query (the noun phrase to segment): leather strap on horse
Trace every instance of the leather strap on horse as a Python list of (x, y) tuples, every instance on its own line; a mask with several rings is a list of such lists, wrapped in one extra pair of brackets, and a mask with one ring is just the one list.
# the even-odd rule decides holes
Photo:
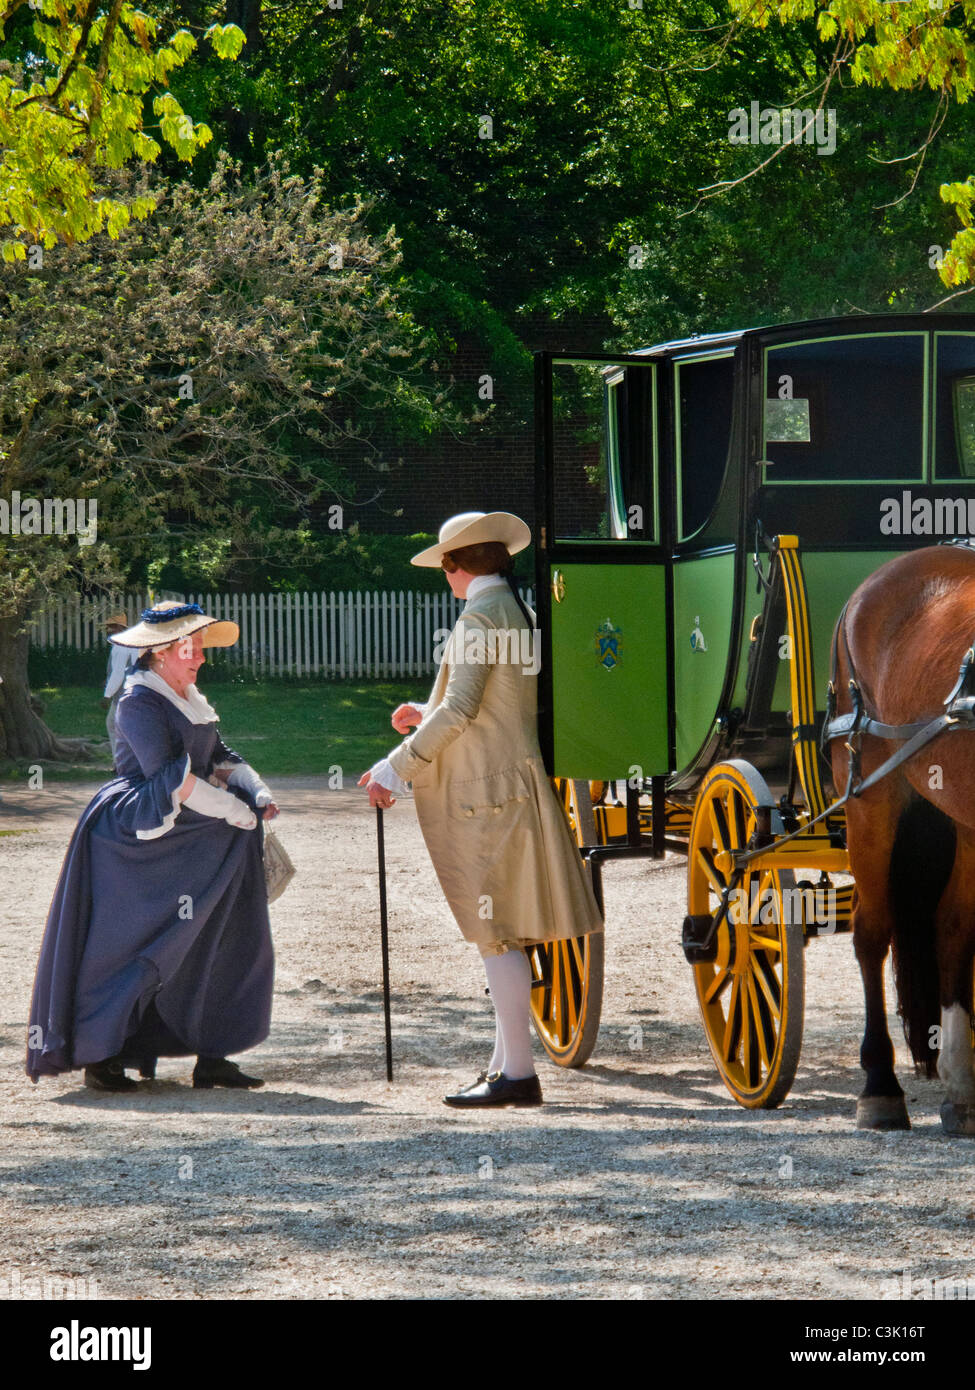
[[(827, 693), (827, 714), (822, 733), (822, 745), (824, 753), (829, 742), (838, 737), (844, 737), (850, 754), (850, 773), (845, 794), (830, 810), (837, 810), (852, 796), (858, 797), (943, 732), (958, 728), (975, 728), (975, 694), (965, 693), (975, 660), (975, 643), (967, 649), (961, 663), (956, 683), (944, 701), (945, 712), (930, 719), (894, 726), (879, 720), (867, 713), (845, 631), (846, 605), (843, 609), (834, 632), (832, 647), (832, 671)], [(865, 733), (882, 739), (904, 741), (904, 746), (865, 779), (860, 778), (860, 739)], [(854, 708), (848, 715), (835, 716), (838, 649), (841, 640), (850, 676), (849, 689)]]
[[(956, 683), (944, 702), (946, 712), (931, 719), (895, 726), (883, 723), (866, 712), (845, 632), (845, 606), (834, 632), (832, 648), (832, 671), (827, 693), (827, 715), (822, 734), (822, 745), (824, 752), (829, 742), (838, 737), (845, 737), (850, 756), (846, 790), (839, 799), (791, 833), (775, 839), (775, 849), (809, 834), (811, 829), (843, 808), (851, 796), (858, 797), (944, 731), (975, 728), (975, 694), (966, 693), (967, 682), (975, 673), (975, 644), (968, 648), (963, 658)], [(865, 733), (892, 740), (905, 740), (904, 745), (864, 780), (860, 774), (860, 738)], [(835, 713), (838, 641), (842, 641), (850, 675), (849, 688), (854, 707), (850, 714), (837, 717)], [(768, 852), (765, 844), (734, 853), (735, 871), (743, 871), (749, 862)]]

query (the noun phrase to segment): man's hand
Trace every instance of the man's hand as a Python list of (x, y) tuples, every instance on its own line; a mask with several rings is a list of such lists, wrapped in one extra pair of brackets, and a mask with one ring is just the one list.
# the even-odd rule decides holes
[(371, 771), (366, 771), (356, 784), (361, 787), (367, 785), (370, 803), (373, 806), (377, 806), (387, 809), (395, 804), (395, 799), (390, 791), (378, 782), (371, 779)]
[(402, 704), (392, 713), (391, 722), (394, 730), (401, 735), (406, 735), (411, 727), (420, 723), (423, 717), (422, 712), (414, 706), (409, 704)]
[(276, 817), (279, 813), (279, 809), (276, 804), (272, 801), (259, 810), (263, 820), (270, 820)]

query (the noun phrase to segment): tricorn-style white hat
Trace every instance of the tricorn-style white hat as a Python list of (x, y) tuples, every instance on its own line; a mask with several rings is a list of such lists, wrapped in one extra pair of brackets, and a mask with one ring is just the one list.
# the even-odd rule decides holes
[(156, 604), (142, 613), (140, 622), (120, 633), (109, 637), (109, 642), (127, 648), (135, 648), (145, 651), (165, 646), (203, 630), (203, 647), (226, 647), (234, 644), (239, 639), (239, 628), (236, 623), (211, 617), (197, 604), (183, 604), (168, 600)]
[(499, 542), (505, 545), (509, 554), (515, 554), (525, 549), (532, 542), (529, 526), (512, 513), (499, 512), (467, 512), (450, 517), (440, 528), (438, 543), (412, 557), (411, 562), (414, 566), (439, 568), (445, 553), (467, 546), (487, 542)]

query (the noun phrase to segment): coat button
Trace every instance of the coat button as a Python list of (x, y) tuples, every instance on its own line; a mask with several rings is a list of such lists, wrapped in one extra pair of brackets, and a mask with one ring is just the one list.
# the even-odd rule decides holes
[(464, 812), (465, 816), (471, 817), (475, 814), (473, 808), (464, 808)]
[(495, 814), (499, 813), (502, 809), (502, 805), (495, 805), (493, 809)]

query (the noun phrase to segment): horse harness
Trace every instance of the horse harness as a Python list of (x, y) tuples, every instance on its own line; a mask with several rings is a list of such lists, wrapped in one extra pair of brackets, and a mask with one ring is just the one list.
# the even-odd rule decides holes
[[(832, 635), (831, 676), (827, 689), (827, 709), (819, 745), (825, 757), (828, 744), (835, 738), (843, 737), (849, 754), (849, 766), (846, 789), (841, 797), (799, 828), (776, 840), (777, 847), (808, 833), (812, 827), (826, 820), (842, 809), (850, 798), (860, 796), (943, 732), (975, 728), (975, 643), (965, 651), (956, 683), (944, 701), (944, 712), (930, 719), (896, 726), (884, 723), (867, 712), (845, 633), (846, 603)], [(864, 734), (903, 742), (903, 746), (864, 780), (861, 773), (861, 741)], [(848, 714), (836, 716), (836, 680), (840, 639), (851, 677), (848, 684), (854, 709)], [(765, 845), (758, 845), (736, 855), (736, 863), (740, 870), (752, 859), (765, 852)]]
[[(944, 712), (930, 719), (894, 726), (877, 719), (867, 711), (845, 632), (847, 603), (842, 610), (833, 635), (831, 659), (831, 676), (827, 689), (826, 715), (821, 737), (821, 747), (825, 756), (828, 743), (842, 736), (850, 755), (847, 787), (842, 799), (829, 809), (835, 811), (852, 796), (858, 797), (910, 758), (944, 731), (975, 728), (975, 643), (964, 653), (956, 683), (944, 701)], [(870, 734), (883, 739), (904, 741), (903, 746), (864, 780), (860, 773), (862, 734)], [(836, 716), (836, 681), (840, 640), (850, 675), (848, 687), (854, 709), (848, 714)]]

